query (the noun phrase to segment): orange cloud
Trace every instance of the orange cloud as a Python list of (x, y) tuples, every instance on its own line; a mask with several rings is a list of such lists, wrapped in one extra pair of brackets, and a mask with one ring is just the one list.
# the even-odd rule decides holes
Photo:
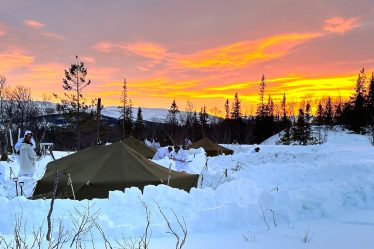
[(357, 19), (358, 18), (353, 18), (345, 19), (341, 17), (335, 17), (325, 20), (325, 24), (323, 27), (323, 29), (329, 32), (343, 34), (349, 31), (358, 26)]
[(166, 54), (167, 50), (157, 44), (144, 42), (140, 42), (142, 43), (138, 43), (128, 44), (124, 45), (124, 48), (133, 53), (148, 58), (155, 59), (159, 59), (163, 58)]
[[(205, 90), (210, 91), (222, 91), (233, 90), (246, 89), (251, 86), (255, 84), (257, 86), (259, 83), (258, 79), (257, 81), (249, 81), (241, 83), (237, 83), (233, 84), (231, 83), (227, 85), (215, 87), (206, 88)], [(271, 79), (266, 80), (267, 83), (272, 82), (283, 82), (298, 79), (302, 78), (298, 76), (289, 76), (287, 77), (283, 77)]]
[(321, 36), (321, 33), (292, 33), (290, 34), (284, 34), (278, 35), (255, 41), (245, 41), (236, 43), (222, 47), (205, 50), (184, 58), (180, 59), (179, 63), (189, 68), (196, 69), (213, 69), (226, 68), (231, 69), (240, 68), (252, 63), (270, 60), (281, 57), (285, 55), (298, 45), (307, 41)]
[(46, 25), (38, 21), (34, 20), (26, 20), (25, 19), (24, 24), (27, 26), (38, 29), (46, 27)]
[(29, 65), (33, 62), (33, 57), (17, 52), (8, 52), (4, 53), (0, 53), (0, 73), (5, 74), (9, 71), (16, 68)]

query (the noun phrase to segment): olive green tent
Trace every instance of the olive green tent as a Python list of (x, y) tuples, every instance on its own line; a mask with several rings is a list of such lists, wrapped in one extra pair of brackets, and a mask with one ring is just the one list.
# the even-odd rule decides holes
[(207, 138), (200, 140), (190, 145), (189, 148), (191, 148), (196, 149), (201, 147), (204, 148), (205, 152), (206, 152), (207, 156), (217, 156), (222, 154), (229, 155), (233, 154), (233, 151), (224, 147), (219, 145), (211, 140)]
[(58, 198), (73, 198), (73, 188), (74, 190), (75, 198), (79, 200), (97, 198), (107, 198), (110, 190), (123, 190), (129, 187), (137, 187), (142, 189), (147, 185), (169, 184), (172, 187), (179, 188), (188, 191), (197, 185), (199, 175), (179, 172), (171, 171), (148, 160), (133, 150), (123, 142), (118, 142), (105, 146), (95, 146), (78, 152), (55, 161), (50, 162), (47, 166), (46, 172), (42, 179), (38, 181), (34, 193), (34, 198), (43, 197), (50, 197), (53, 189), (57, 170), (59, 174), (56, 196)]
[(153, 157), (156, 152), (156, 151), (146, 145), (140, 141), (135, 138), (131, 136), (124, 140), (124, 143), (128, 145), (131, 148), (143, 156), (149, 159), (153, 158)]

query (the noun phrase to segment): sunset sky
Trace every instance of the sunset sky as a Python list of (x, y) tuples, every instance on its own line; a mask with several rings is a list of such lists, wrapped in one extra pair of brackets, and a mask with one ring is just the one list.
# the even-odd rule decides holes
[(93, 84), (84, 90), (87, 97), (101, 97), (105, 106), (119, 104), (122, 82), (125, 77), (128, 83), (128, 94), (135, 106), (169, 108), (174, 97), (181, 110), (185, 108), (187, 101), (191, 101), (197, 110), (204, 104), (209, 108), (216, 107), (223, 110), (225, 99), (231, 99), (238, 91), (245, 112), (250, 112), (251, 107), (258, 101), (258, 85), (263, 73), (267, 81), (267, 93), (277, 100), (286, 92), (289, 99), (298, 100), (306, 96), (319, 97), (328, 95), (337, 96), (347, 96), (351, 94), (359, 71), (363, 66), (369, 74), (374, 68), (374, 0), (255, 0), (147, 0), (79, 0), (48, 1), (38, 0), (0, 0), (0, 75), (6, 75), (8, 86), (23, 85), (31, 88), (34, 99), (41, 99), (44, 94), (61, 93), (64, 72), (78, 55), (88, 68), (88, 76)]

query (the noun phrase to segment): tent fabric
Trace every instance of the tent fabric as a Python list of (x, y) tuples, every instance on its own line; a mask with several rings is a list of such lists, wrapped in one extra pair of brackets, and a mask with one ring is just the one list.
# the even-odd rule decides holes
[(124, 140), (124, 143), (143, 156), (149, 159), (153, 158), (154, 154), (155, 156), (156, 151), (135, 138), (131, 136)]
[(68, 184), (70, 176), (76, 199), (80, 200), (84, 199), (103, 198), (108, 198), (109, 191), (118, 190), (123, 190), (129, 187), (137, 187), (141, 189), (148, 185), (168, 184), (169, 178), (169, 186), (182, 189), (188, 191), (193, 187), (197, 187), (197, 184), (199, 175), (181, 172), (171, 171), (143, 157), (123, 142), (118, 142), (105, 146), (95, 146), (51, 162), (47, 165), (46, 172), (42, 179), (38, 181), (34, 193), (34, 197), (43, 196), (51, 196), (55, 181), (56, 171), (58, 169), (59, 175), (56, 196), (58, 198), (73, 198), (73, 192), (70, 184)]
[(233, 151), (229, 149), (219, 145), (211, 140), (207, 138), (203, 139), (202, 139), (190, 145), (189, 148), (197, 149), (203, 147), (208, 157), (209, 156), (217, 156), (222, 154), (229, 155), (233, 154)]

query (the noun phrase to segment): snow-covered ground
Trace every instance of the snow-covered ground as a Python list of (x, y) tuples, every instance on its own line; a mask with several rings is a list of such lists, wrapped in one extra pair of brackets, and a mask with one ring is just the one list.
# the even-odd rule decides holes
[[(202, 149), (188, 151), (191, 172), (201, 173), (198, 189), (192, 189), (189, 193), (163, 185), (159, 186), (147, 186), (142, 194), (137, 188), (126, 189), (124, 193), (120, 191), (111, 192), (108, 199), (88, 201), (56, 200), (53, 215), (54, 220), (61, 219), (66, 229), (72, 228), (70, 214), (74, 215), (76, 209), (83, 210), (91, 204), (91, 211), (100, 210), (98, 221), (110, 240), (123, 236), (127, 238), (141, 236), (146, 225), (145, 210), (140, 200), (149, 205), (150, 217), (150, 228), (152, 232), (150, 248), (175, 248), (175, 237), (167, 233), (168, 228), (157, 206), (158, 204), (175, 229), (179, 227), (172, 211), (181, 219), (186, 221), (188, 231), (187, 242), (183, 248), (354, 248), (372, 248), (374, 227), (374, 148), (367, 137), (343, 132), (330, 132), (326, 143), (321, 145), (305, 146), (291, 146), (275, 145), (276, 139), (260, 145), (223, 145), (235, 151), (233, 155), (206, 158)], [(25, 227), (30, 235), (33, 226), (42, 224), (48, 213), (50, 200), (28, 200), (24, 197), (14, 197), (10, 179), (0, 198), (0, 234), (12, 235), (16, 214), (22, 213), (23, 220), (27, 220)], [(45, 158), (39, 162), (37, 177), (41, 177), (45, 165), (49, 159)], [(166, 167), (176, 167), (170, 159), (163, 159), (156, 162)], [(93, 235), (100, 244), (100, 235), (96, 230)], [(254, 153), (253, 148), (260, 146), (260, 153)], [(17, 167), (14, 161), (12, 168), (16, 173)], [(9, 174), (6, 168), (5, 176)]]

